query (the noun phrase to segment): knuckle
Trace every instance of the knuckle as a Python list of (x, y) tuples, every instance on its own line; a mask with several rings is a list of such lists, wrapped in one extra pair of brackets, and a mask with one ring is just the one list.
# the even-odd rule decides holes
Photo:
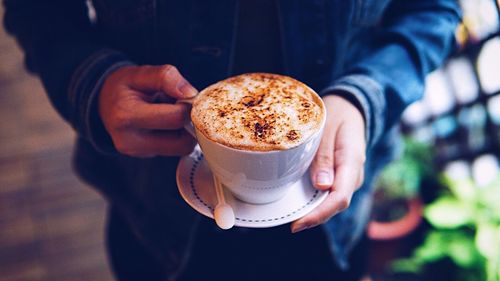
[(168, 64), (164, 65), (162, 65), (159, 70), (160, 74), (160, 76), (164, 79), (168, 79), (172, 77), (175, 73), (178, 73), (178, 71), (176, 67), (172, 65)]
[(350, 197), (345, 195), (342, 195), (338, 197), (338, 210), (341, 211), (342, 211), (348, 208), (350, 204)]
[(130, 151), (130, 148), (128, 144), (120, 139), (118, 139), (114, 141), (114, 143), (116, 150), (122, 154), (128, 155)]
[(132, 117), (127, 112), (121, 111), (117, 111), (114, 115), (113, 122), (114, 126), (118, 128), (123, 128), (128, 127), (131, 125), (132, 121)]
[(118, 138), (114, 143), (116, 150), (121, 154), (126, 155), (132, 157), (144, 157), (145, 155), (139, 148), (132, 145), (125, 141), (123, 141), (123, 138)]
[(164, 65), (160, 66), (159, 73), (159, 79), (157, 79), (157, 83), (156, 88), (161, 89), (163, 89), (167, 95), (171, 95), (173, 93), (171, 93), (178, 83), (180, 75), (180, 74), (176, 67), (172, 65), (166, 64), (168, 65)]
[(365, 154), (361, 153), (363, 154), (358, 154), (357, 158), (356, 156), (357, 163), (361, 164), (362, 165), (366, 162), (366, 158)]

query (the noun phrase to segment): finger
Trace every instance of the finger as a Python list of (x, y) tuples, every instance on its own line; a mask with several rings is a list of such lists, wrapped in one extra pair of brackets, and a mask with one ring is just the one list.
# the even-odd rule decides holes
[[(363, 132), (364, 132), (362, 127), (356, 127), (343, 124), (339, 130), (336, 140), (335, 163), (335, 170), (337, 171), (339, 167), (343, 167), (347, 166), (353, 168), (350, 180), (349, 178), (343, 179), (344, 180), (352, 182), (355, 188), (352, 190), (355, 190), (360, 187), (364, 179), (365, 146), (366, 147)], [(353, 138), (352, 135), (358, 135), (363, 137)], [(333, 186), (337, 186), (336, 182)]]
[[(335, 167), (336, 176), (333, 187), (334, 190), (341, 190), (345, 192), (349, 192), (351, 195), (359, 186), (363, 178), (364, 174), (365, 150), (365, 145), (364, 138), (352, 138), (351, 134), (356, 132), (356, 128), (348, 125), (342, 124), (337, 134), (336, 143), (336, 147), (334, 156), (336, 160)], [(362, 136), (362, 133), (357, 135)], [(342, 210), (346, 208), (341, 208)]]
[(132, 74), (131, 80), (129, 85), (133, 88), (140, 91), (153, 93), (161, 91), (167, 95), (177, 99), (193, 98), (198, 92), (179, 72), (176, 67), (169, 65), (154, 66), (150, 65), (148, 66), (143, 66), (137, 67), (138, 70)]
[(132, 103), (133, 113), (130, 118), (130, 122), (127, 124), (132, 128), (156, 130), (173, 130), (183, 128), (185, 122), (189, 117), (189, 106), (184, 104), (165, 104), (161, 103), (155, 104), (149, 103), (142, 101), (137, 101)]
[(130, 156), (135, 157), (171, 156), (179, 156), (191, 153), (196, 143), (192, 136), (184, 130), (178, 130), (176, 131), (149, 131), (130, 133), (120, 138), (115, 142), (115, 146), (120, 153)]
[(343, 165), (337, 168), (333, 189), (323, 202), (311, 212), (302, 218), (296, 221), (292, 225), (292, 233), (294, 233), (322, 224), (341, 211), (346, 209), (349, 205), (354, 191), (357, 178), (358, 168), (347, 165)]
[(355, 139), (350, 137), (350, 134), (357, 129), (349, 127), (343, 123), (340, 126), (335, 139), (335, 151), (334, 155), (335, 161), (335, 176), (332, 191), (327, 197), (324, 202), (317, 207), (310, 213), (292, 224), (292, 232), (297, 232), (323, 223), (330, 219), (334, 215), (348, 207), (353, 194), (359, 185), (359, 181), (364, 165), (364, 142), (362, 137), (360, 142)]
[(332, 187), (334, 178), (334, 152), (336, 132), (337, 125), (336, 120), (332, 118), (333, 119), (328, 120), (324, 130), (318, 150), (311, 164), (310, 171), (311, 181), (315, 188), (322, 190), (328, 189)]
[(348, 207), (350, 202), (350, 198), (354, 192), (358, 189), (359, 175), (362, 168), (362, 163), (354, 161), (351, 162), (342, 164), (342, 165), (336, 168), (337, 174), (334, 184), (333, 189), (343, 194), (348, 194), (349, 198), (343, 198), (346, 204), (340, 204), (338, 207), (338, 211), (342, 211)]

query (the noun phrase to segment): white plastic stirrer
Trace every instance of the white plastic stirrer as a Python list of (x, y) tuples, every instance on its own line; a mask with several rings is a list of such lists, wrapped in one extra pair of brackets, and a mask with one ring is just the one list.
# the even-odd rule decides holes
[[(217, 204), (214, 211), (214, 218), (217, 224), (220, 228), (225, 230), (229, 229), (233, 227), (235, 223), (235, 216), (232, 207), (226, 203), (225, 199), (224, 192), (222, 185), (216, 176), (214, 174), (213, 178), (215, 191), (217, 200)], [(197, 138), (194, 127), (190, 121), (185, 124), (185, 128), (195, 139)], [(184, 103), (192, 106), (194, 98), (190, 98), (188, 99), (183, 99), (177, 100), (177, 103)]]
[(232, 207), (226, 203), (225, 198), (224, 191), (222, 185), (216, 176), (213, 176), (214, 186), (216, 194), (217, 201), (217, 205), (215, 207), (214, 214), (214, 218), (217, 224), (220, 228), (225, 230), (229, 229), (233, 227), (235, 223), (235, 216)]

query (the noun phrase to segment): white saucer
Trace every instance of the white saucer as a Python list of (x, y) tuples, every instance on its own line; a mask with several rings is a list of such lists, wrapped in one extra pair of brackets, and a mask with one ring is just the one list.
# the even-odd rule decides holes
[[(230, 192), (226, 191), (226, 201), (232, 206), (236, 219), (235, 226), (257, 228), (263, 228), (276, 226), (291, 222), (300, 218), (307, 214), (322, 202), (326, 197), (329, 192), (316, 190), (311, 183), (307, 172), (298, 182), (294, 183), (286, 195), (281, 199), (268, 204), (251, 204), (243, 202), (230, 195)], [(213, 211), (216, 204), (216, 198), (213, 186), (212, 174), (208, 167), (201, 151), (197, 147), (192, 154), (181, 158), (177, 171), (177, 184), (182, 197), (190, 206), (200, 213), (208, 217), (213, 218)]]

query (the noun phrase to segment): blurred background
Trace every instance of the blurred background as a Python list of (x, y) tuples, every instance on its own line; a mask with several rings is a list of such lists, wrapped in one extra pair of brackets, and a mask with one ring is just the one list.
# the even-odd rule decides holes
[[(112, 280), (105, 254), (103, 240), (104, 234), (105, 204), (103, 199), (89, 187), (80, 182), (75, 176), (71, 167), (71, 158), (74, 136), (72, 129), (62, 120), (52, 108), (38, 79), (27, 73), (23, 65), (23, 55), (13, 39), (6, 34), (3, 25), (0, 30), (0, 280), (5, 281), (40, 280)], [(3, 19), (3, 5), (0, 4), (0, 19)]]
[(461, 48), (441, 67), (429, 75), (426, 81), (426, 91), (423, 99), (413, 104), (404, 112), (401, 129), (405, 136), (405, 148), (400, 158), (391, 164), (381, 173), (376, 185), (376, 200), (368, 230), (372, 255), (369, 260), (369, 272), (373, 280), (411, 280), (500, 281), (500, 173), (499, 169), (500, 139), (500, 59), (499, 0), (460, 0), (463, 11), (463, 21), (455, 34)]
[[(463, 23), (456, 33), (460, 48), (443, 67), (429, 75), (424, 99), (412, 105), (404, 114), (401, 129), (404, 133), (406, 146), (400, 158), (384, 170), (377, 183), (376, 202), (368, 233), (372, 250), (368, 270), (372, 280), (500, 280), (500, 175), (498, 158), (500, 154), (500, 50), (499, 0), (460, 0), (464, 13)], [(74, 135), (70, 127), (62, 121), (52, 108), (38, 79), (26, 73), (22, 63), (23, 56), (13, 40), (0, 28), (0, 281), (41, 280), (111, 280), (103, 242), (105, 213), (105, 203), (93, 189), (78, 181), (71, 169), (71, 157)], [(0, 14), (3, 19), (3, 10), (0, 4)]]

